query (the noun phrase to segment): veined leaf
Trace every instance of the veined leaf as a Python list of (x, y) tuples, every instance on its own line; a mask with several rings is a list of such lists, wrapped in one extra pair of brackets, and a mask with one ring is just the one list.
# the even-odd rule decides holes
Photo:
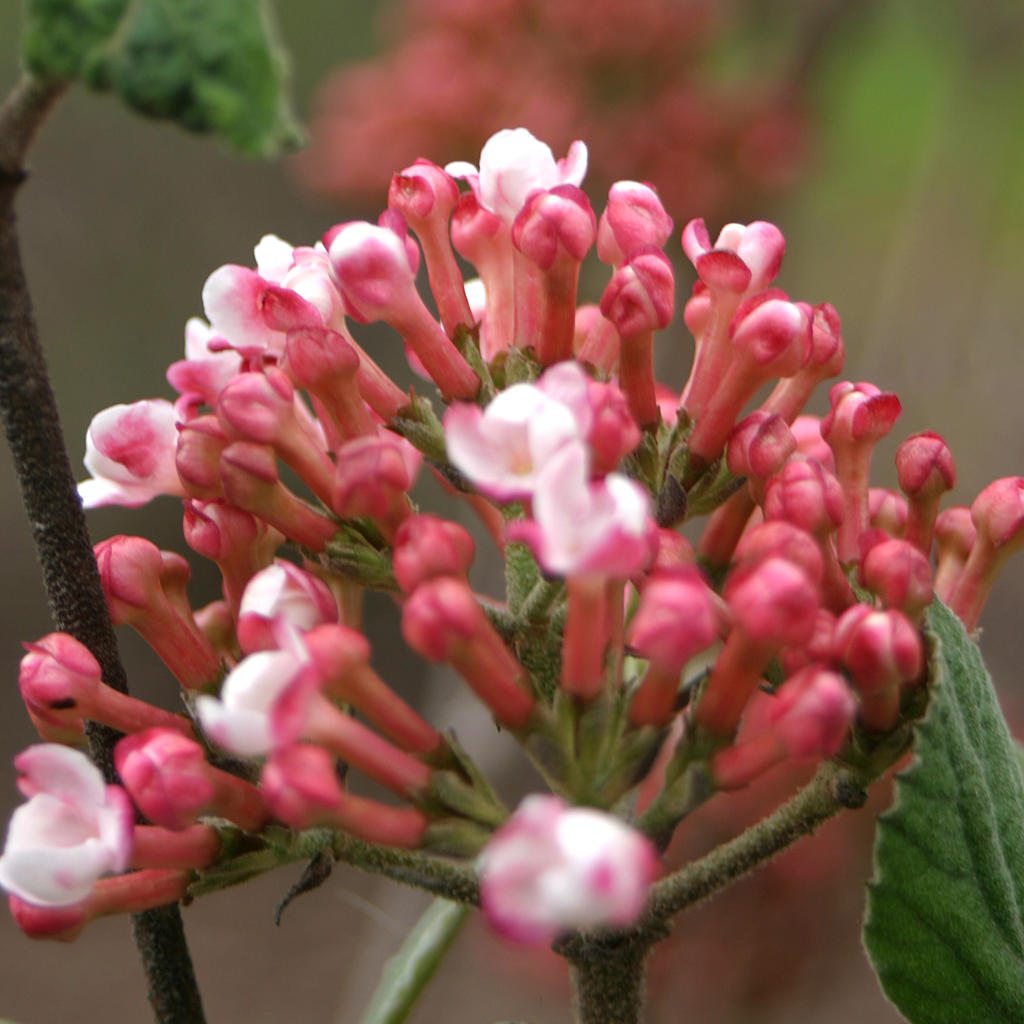
[(285, 59), (274, 38), (268, 0), (27, 0), (22, 51), (29, 69), (39, 76), (79, 80), (94, 89), (114, 91), (132, 108), (148, 116), (172, 120), (189, 130), (215, 133), (240, 150), (250, 155), (270, 155), (297, 144), (302, 138), (284, 97)]
[(954, 615), (937, 600), (928, 617), (933, 643), (934, 688), (926, 716), (916, 729), (914, 763), (897, 777), (895, 805), (880, 818), (875, 850), (876, 874), (869, 886), (864, 941), (885, 992), (912, 1024), (1020, 1024), (1024, 1019), (1024, 782), (1020, 762), (978, 650)]

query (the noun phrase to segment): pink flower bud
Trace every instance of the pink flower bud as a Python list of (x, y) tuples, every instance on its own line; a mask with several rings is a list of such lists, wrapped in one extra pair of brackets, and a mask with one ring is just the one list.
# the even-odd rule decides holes
[(613, 323), (620, 336), (619, 378), (620, 386), (627, 397), (631, 412), (642, 426), (657, 424), (658, 412), (654, 387), (653, 358), (653, 333), (669, 324), (674, 310), (674, 274), (669, 259), (658, 249), (650, 246), (634, 250), (613, 275), (602, 296), (601, 309), (603, 316)]
[(741, 420), (730, 435), (726, 450), (726, 460), (728, 468), (735, 476), (743, 476), (761, 482), (780, 471), (796, 448), (796, 441), (782, 417), (759, 409)]
[(634, 251), (642, 246), (663, 247), (671, 234), (673, 227), (672, 219), (665, 210), (654, 188), (648, 184), (631, 181), (618, 181), (611, 186), (607, 206), (599, 221), (597, 240), (599, 259), (616, 267), (623, 263)]
[(19, 685), (23, 699), (36, 719), (55, 727), (62, 726), (76, 728), (84, 717), (123, 732), (132, 732), (158, 725), (191, 735), (191, 727), (185, 719), (114, 690), (102, 681), (100, 666), (86, 647), (66, 633), (52, 633), (35, 643), (25, 645), (28, 652), (22, 659), (19, 674)]
[(925, 609), (931, 603), (933, 596), (931, 567), (925, 555), (907, 540), (888, 539), (872, 546), (862, 559), (859, 574), (862, 585), (879, 597), (886, 608), (893, 608), (903, 611), (912, 621), (919, 621)]
[(358, 222), (346, 225), (334, 236), (329, 248), (331, 265), (350, 314), (363, 322), (383, 320), (399, 332), (413, 349), (447, 400), (454, 398), (468, 400), (474, 398), (479, 388), (479, 379), (424, 305), (415, 288), (415, 275), (402, 240), (392, 230)]
[(342, 518), (371, 517), (387, 538), (393, 537), (395, 530), (411, 512), (409, 493), (415, 482), (421, 460), (420, 453), (402, 438), (385, 433), (358, 438), (345, 443), (339, 450), (330, 497), (331, 508)]
[(133, 813), (127, 794), (119, 787), (105, 785), (101, 773), (82, 752), (54, 744), (39, 744), (28, 748), (15, 758), (15, 766), (22, 775), (17, 784), (28, 801), (15, 810), (10, 822), (5, 848), (0, 861), (0, 883), (9, 893), (32, 905), (46, 907), (69, 907), (87, 898), (97, 880), (103, 875), (123, 871), (128, 864), (131, 852)]
[(601, 927), (625, 927), (635, 921), (644, 908), (650, 886), (656, 876), (658, 859), (652, 842), (613, 816), (593, 809), (567, 806), (559, 797), (529, 796), (486, 847), (480, 859), (481, 905), (488, 922), (505, 937), (520, 943), (545, 944), (564, 931)]
[(182, 496), (187, 492), (175, 468), (175, 453), (178, 440), (174, 407), (166, 400), (145, 400), (128, 405), (116, 405), (94, 416), (87, 431), (85, 465), (92, 478), (78, 485), (78, 490), (84, 507), (89, 508), (111, 505), (138, 507), (161, 495)]
[(388, 195), (389, 208), (401, 212), (423, 247), (431, 288), (437, 302), (443, 326), (450, 336), (459, 327), (469, 327), (474, 323), (463, 284), (461, 272), (456, 262), (448, 233), (449, 218), (459, 198), (458, 187), (453, 178), (440, 167), (421, 159), (393, 176)]
[(792, 460), (778, 473), (769, 480), (765, 488), (764, 506), (766, 519), (785, 521), (819, 538), (824, 538), (833, 533), (842, 521), (845, 509), (844, 495), (838, 480), (815, 460)]
[(413, 515), (406, 519), (398, 529), (395, 536), (392, 566), (396, 579), (404, 592), (410, 593), (426, 580), (440, 576), (465, 577), (474, 557), (475, 546), (469, 533), (459, 524), (427, 515)]
[(175, 468), (187, 494), (202, 501), (223, 497), (223, 487), (220, 476), (220, 456), (229, 441), (214, 415), (204, 415), (180, 425), (175, 456)]
[(147, 642), (186, 688), (195, 689), (217, 678), (220, 670), (220, 658), (196, 626), (183, 591), (190, 571), (186, 562), (177, 555), (160, 552), (156, 546), (143, 538), (122, 536), (110, 538), (96, 545), (95, 552), (102, 584), (113, 623), (131, 625)]
[(883, 531), (893, 537), (903, 537), (907, 525), (908, 513), (907, 501), (899, 492), (886, 488), (871, 487), (868, 492), (869, 528)]
[(708, 463), (720, 455), (742, 409), (762, 385), (774, 378), (792, 376), (806, 363), (810, 349), (810, 323), (801, 307), (769, 292), (748, 300), (737, 312), (730, 325), (731, 353), (720, 380), (706, 382), (711, 390), (699, 401), (703, 411), (697, 415), (697, 422), (690, 439), (690, 451)]
[(118, 774), (135, 804), (151, 822), (171, 830), (182, 830), (193, 824), (201, 814), (211, 814), (228, 819), (248, 831), (258, 830), (269, 818), (258, 789), (242, 779), (207, 764), (203, 749), (197, 742), (169, 730), (156, 728), (125, 737), (116, 744), (114, 756)]
[(859, 537), (868, 524), (868, 492), (871, 456), (876, 443), (890, 431), (901, 411), (900, 402), (894, 394), (882, 392), (872, 384), (841, 382), (832, 387), (829, 394), (831, 410), (821, 424), (821, 432), (833, 452), (836, 464), (836, 474), (845, 493), (847, 506), (843, 522), (840, 526), (837, 544), (839, 558), (844, 563), (857, 559)]
[(714, 245), (712, 245), (703, 219), (695, 219), (686, 224), (682, 238), (684, 252), (694, 265), (701, 279), (710, 289), (739, 294), (752, 294), (768, 286), (778, 273), (785, 249), (785, 241), (779, 229), (768, 222), (756, 221), (748, 225), (728, 224), (723, 227)]
[(261, 787), (275, 816), (293, 828), (306, 828), (316, 825), (328, 825), (367, 841), (403, 848), (414, 848), (422, 844), (428, 821), (423, 813), (413, 808), (390, 806), (348, 793), (340, 787), (333, 757), (319, 747), (299, 743), (276, 751), (265, 764), (261, 778)]
[(909, 438), (899, 446), (896, 456), (896, 465), (900, 487), (908, 497), (909, 512), (906, 539), (917, 546), (926, 556), (930, 553), (935, 520), (941, 495), (955, 486), (955, 467), (951, 451), (943, 439), (932, 431), (924, 431)]
[(232, 439), (272, 445), (279, 456), (322, 501), (329, 497), (334, 465), (326, 453), (319, 428), (313, 426), (306, 409), (296, 398), (292, 384), (284, 372), (269, 366), (265, 371), (241, 374), (222, 391), (217, 401), (217, 415), (226, 434)]
[(772, 520), (757, 525), (747, 531), (740, 540), (735, 550), (735, 561), (739, 567), (754, 565), (771, 558), (782, 558), (798, 566), (813, 580), (821, 579), (823, 568), (821, 549), (809, 532), (785, 520)]
[[(529, 195), (512, 225), (512, 240), (515, 247), (544, 271), (550, 271), (560, 257), (565, 256), (578, 265), (596, 240), (597, 222), (588, 198), (580, 189), (572, 185), (559, 185), (549, 191), (535, 191)], [(576, 306), (573, 300), (573, 315)]]
[(848, 671), (861, 696), (860, 718), (866, 729), (877, 732), (889, 731), (897, 724), (899, 716), (900, 686), (917, 680), (925, 668), (923, 642), (917, 630), (907, 617), (897, 610), (880, 611), (865, 605), (855, 605), (840, 617), (834, 634), (834, 655)]
[(783, 558), (771, 557), (752, 565), (734, 570), (727, 579), (723, 595), (734, 618), (734, 625), (718, 658), (695, 711), (695, 721), (715, 736), (730, 736), (736, 729), (744, 708), (770, 659), (784, 646), (802, 646), (810, 640), (814, 630), (818, 601), (817, 586), (800, 567)]
[(650, 666), (630, 706), (630, 721), (635, 725), (662, 725), (671, 717), (678, 691), (680, 674), (692, 657), (711, 646), (717, 640), (721, 618), (716, 599), (697, 570), (688, 566), (681, 566), (673, 571), (650, 577), (642, 592), (640, 605), (630, 625), (627, 640), (634, 653), (650, 661)]
[(234, 442), (223, 450), (220, 460), (220, 473), (226, 497), (234, 504), (256, 515), (289, 538), (315, 551), (320, 551), (337, 531), (336, 523), (309, 507), (284, 486), (279, 479), (276, 458), (272, 448), (249, 442)]
[(275, 636), (275, 623), (283, 619), (297, 630), (306, 631), (322, 623), (338, 622), (338, 608), (335, 598), (323, 581), (292, 563), (281, 560), (255, 574), (246, 586), (239, 609), (237, 631), (240, 647), (247, 655), (259, 650), (269, 650), (278, 646)]
[(969, 631), (975, 628), (988, 595), (999, 571), (1010, 555), (1024, 547), (1024, 477), (1010, 477), (997, 480), (987, 486), (977, 497), (971, 507), (971, 519), (977, 531), (977, 536), (950, 599), (950, 607), (961, 619)]
[(821, 434), (821, 419), (815, 416), (800, 415), (791, 423), (791, 430), (797, 441), (797, 451), (807, 459), (817, 461), (824, 468), (834, 475), (835, 463), (832, 451)]
[(410, 596), (403, 607), (402, 634), (409, 646), (431, 661), (448, 661), (454, 666), (501, 723), (514, 730), (525, 726), (533, 712), (534, 700), (527, 689), (528, 681), (524, 671), (490, 624), (467, 582), (446, 576), (422, 583)]
[(788, 422), (794, 422), (819, 383), (840, 373), (844, 365), (845, 352), (842, 340), (839, 315), (829, 303), (823, 303), (813, 307), (805, 307), (811, 326), (811, 349), (808, 362), (792, 377), (780, 381), (761, 407), (766, 411), (779, 414)]

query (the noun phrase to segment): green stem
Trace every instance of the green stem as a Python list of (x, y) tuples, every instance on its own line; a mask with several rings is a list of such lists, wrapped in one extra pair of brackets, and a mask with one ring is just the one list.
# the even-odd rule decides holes
[(811, 781), (787, 802), (770, 815), (734, 839), (718, 847), (706, 856), (658, 882), (652, 889), (650, 911), (657, 919), (664, 920), (710, 897), (778, 854), (798, 839), (813, 832), (823, 823), (845, 807), (858, 806), (868, 781), (831, 762), (825, 762)]
[[(23, 270), (14, 209), (15, 196), (25, 177), (24, 162), (32, 141), (48, 112), (67, 86), (63, 81), (45, 81), (25, 76), (0, 108), (0, 400), (6, 433), (33, 535), (55, 628), (73, 635), (90, 649), (101, 665), (104, 681), (126, 694), (127, 686), (62, 433)], [(205, 1019), (177, 904), (133, 915), (133, 933), (146, 976), (151, 1005), (159, 1024), (200, 1024)], [(90, 723), (88, 730), (90, 753), (109, 781), (116, 779), (111, 753), (118, 734)]]

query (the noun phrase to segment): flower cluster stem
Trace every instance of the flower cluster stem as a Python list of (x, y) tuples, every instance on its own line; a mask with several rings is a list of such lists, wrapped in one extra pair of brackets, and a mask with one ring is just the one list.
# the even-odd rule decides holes
[[(16, 194), (25, 177), (24, 163), (31, 141), (67, 83), (25, 78), (16, 86), (0, 109), (0, 401), (5, 429), (33, 535), (55, 626), (84, 643), (99, 661), (106, 683), (127, 694), (127, 685), (69, 461), (33, 313), (23, 269), (14, 208)], [(150, 1000), (158, 1024), (202, 1024), (204, 1016), (178, 908), (175, 904), (133, 915), (133, 932), (146, 975)], [(110, 782), (115, 778), (111, 751), (117, 735), (107, 728), (89, 724), (90, 753)]]

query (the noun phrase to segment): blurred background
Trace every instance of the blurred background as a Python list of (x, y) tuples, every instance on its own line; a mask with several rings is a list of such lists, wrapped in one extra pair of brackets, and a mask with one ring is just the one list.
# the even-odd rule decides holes
[[(901, 2), (638, 0), (629, 5), (579, 0), (415, 0), (361, 3), (292, 0), (278, 5), (282, 35), (292, 53), (296, 104), (314, 140), (308, 153), (270, 165), (241, 159), (217, 144), (129, 115), (112, 99), (73, 89), (44, 128), (18, 208), (27, 270), (73, 462), (80, 459), (89, 418), (110, 404), (172, 394), (162, 375), (181, 354), (185, 318), (201, 313), (200, 290), (207, 275), (222, 262), (250, 263), (252, 246), (265, 231), (308, 245), (334, 222), (380, 212), (391, 174), (416, 158), (476, 160), (483, 141), (498, 127), (527, 125), (561, 155), (574, 137), (590, 142), (593, 166), (585, 186), (599, 211), (608, 182), (624, 176), (650, 180), (661, 192), (680, 229), (691, 216), (706, 216), (713, 237), (724, 220), (773, 219), (788, 237), (788, 251), (778, 283), (796, 299), (833, 302), (843, 318), (848, 377), (898, 392), (905, 412), (876, 461), (876, 482), (895, 485), (891, 456), (900, 438), (927, 427), (941, 431), (958, 459), (956, 502), (968, 503), (992, 477), (1024, 473), (1024, 368), (1024, 8), (1015, 0), (905, 0)], [(863, 881), (870, 872), (870, 818), (886, 804), (882, 793), (860, 815), (849, 815), (713, 904), (683, 918), (652, 962), (650, 1022), (898, 1021), (870, 974), (858, 941)], [(356, 1022), (384, 963), (427, 902), (423, 896), (341, 867), (322, 889), (293, 903), (275, 929), (273, 908), (299, 873), (298, 866), (186, 908), (185, 921), (210, 1021)], [(0, 914), (0, 1017), (27, 1024), (150, 1019), (126, 919), (97, 922), (71, 947), (30, 943)], [(567, 1021), (565, 966), (552, 954), (509, 949), (471, 923), (412, 1019), (419, 1022)], [(0, 672), (0, 763), (34, 740), (15, 685), (21, 643), (52, 628), (7, 450), (0, 454)], [(467, 698), (392, 642), (395, 612), (381, 600), (371, 629), (380, 673), (420, 696), (435, 723), (455, 723), (469, 747), (507, 780), (510, 799), (530, 784)], [(1010, 719), (1024, 725), (1020, 608), (1024, 599), (1024, 560), (1006, 570), (982, 619), (984, 652)], [(730, 799), (688, 825), (670, 855), (675, 863), (769, 810), (783, 783), (779, 780)], [(94, 539), (132, 531), (185, 554), (178, 503), (166, 498), (139, 512), (105, 509), (89, 514)], [(173, 707), (175, 684), (127, 632), (123, 645), (133, 692)], [(659, 341), (662, 377), (681, 386), (693, 347), (679, 317)], [(18, 5), (0, 5), (0, 86), (17, 78)], [(11, 768), (0, 773), (1, 816), (18, 802)], [(215, 597), (216, 580), (198, 572), (196, 605)], [(693, 275), (680, 266), (679, 309)]]

